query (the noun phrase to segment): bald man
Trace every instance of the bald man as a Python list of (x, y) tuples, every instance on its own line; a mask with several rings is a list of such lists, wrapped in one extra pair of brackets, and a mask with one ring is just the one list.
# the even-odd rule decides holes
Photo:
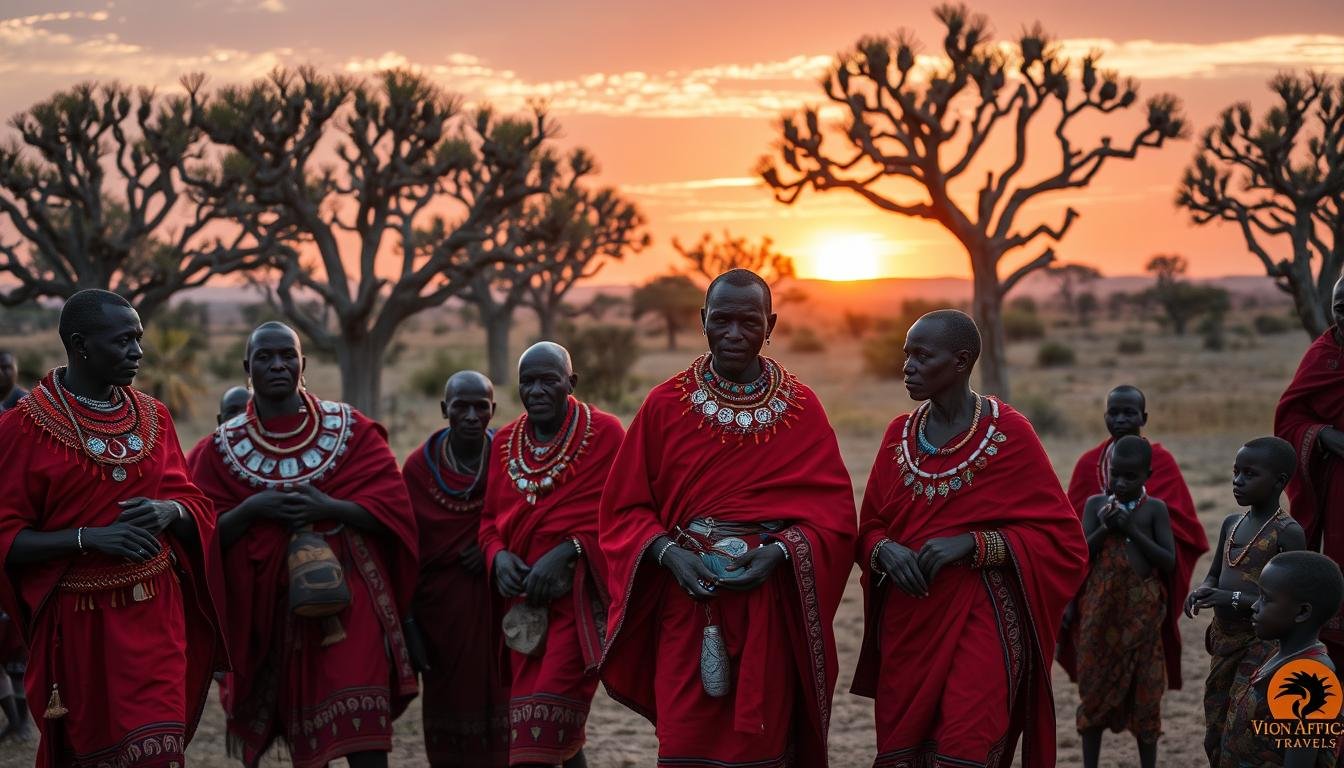
[(301, 385), (306, 362), (298, 335), (285, 324), (273, 322), (261, 325), (250, 335), (242, 368), (252, 381), (253, 397), (244, 412), (224, 422), (193, 451), (192, 475), (217, 508), (227, 583), (228, 632), (233, 669), (221, 686), (231, 753), (253, 768), (276, 740), (285, 742), (296, 768), (318, 768), (344, 756), (352, 768), (384, 768), (392, 743), (393, 721), (417, 694), (417, 682), (401, 619), (409, 615), (416, 577), (418, 541), (410, 501), (383, 427), (344, 403), (319, 399)]
[(612, 462), (625, 434), (619, 420), (572, 396), (578, 380), (567, 351), (553, 342), (540, 342), (523, 353), (518, 366), (518, 394), (526, 413), (500, 429), (493, 442), (491, 464), (501, 475), (488, 485), (479, 538), (491, 579), (504, 604), (505, 679), (509, 681), (510, 766), (584, 766), (585, 723), (598, 680), (596, 670), (601, 657), (607, 600), (597, 536), (598, 507)]
[(448, 378), (440, 406), (447, 425), (433, 434), (407, 458), (402, 470), (417, 521), (420, 543), (420, 569), (413, 610), (427, 647), (428, 667), (422, 674), (424, 739), (429, 765), (436, 767), (502, 768), (507, 765), (509, 737), (508, 689), (500, 676), (498, 658), (499, 624), (492, 620), (492, 593), (478, 536), (487, 486), (502, 474), (502, 467), (491, 468), (489, 461), (494, 431), (488, 428), (496, 409), (493, 384), (485, 375), (474, 371), (460, 371)]
[(249, 402), (251, 398), (251, 393), (247, 388), (240, 386), (235, 386), (226, 390), (221, 397), (217, 417), (217, 425), (221, 424), (246, 411)]

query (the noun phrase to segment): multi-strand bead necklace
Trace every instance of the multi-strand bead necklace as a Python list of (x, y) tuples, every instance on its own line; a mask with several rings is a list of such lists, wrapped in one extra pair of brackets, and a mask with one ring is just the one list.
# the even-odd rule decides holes
[(79, 396), (64, 387), (65, 368), (58, 368), (34, 388), (32, 396), (21, 403), (30, 418), (61, 443), (78, 450), (97, 465), (112, 467), (110, 475), (114, 481), (121, 482), (128, 478), (127, 467), (138, 462), (151, 453), (158, 440), (160, 428), (156, 406), (152, 398), (129, 387), (114, 387), (112, 397), (105, 401)]
[[(483, 495), (478, 495), (488, 472), (489, 459), (494, 431), (487, 431), (484, 437), (479, 460), (474, 474), (453, 455), (451, 429), (444, 429), (432, 440), (425, 445), (425, 456), (434, 484), (430, 489), (432, 496), (444, 507), (457, 512), (473, 511), (483, 505)], [(463, 489), (453, 488), (444, 477), (444, 470), (461, 475), (474, 475), (471, 483)]]
[[(921, 404), (906, 420), (903, 426), (901, 438), (895, 445), (895, 459), (905, 487), (911, 488), (913, 497), (923, 496), (930, 504), (935, 496), (945, 497), (972, 484), (977, 472), (983, 470), (999, 451), (999, 446), (1009, 438), (998, 429), (999, 403), (994, 397), (984, 398), (977, 395), (977, 404), (972, 423), (961, 440), (954, 445), (941, 448), (934, 447), (924, 435), (932, 401)], [(920, 467), (926, 456), (948, 457), (965, 448), (976, 434), (982, 420), (982, 403), (987, 400), (990, 407), (989, 424), (979, 444), (965, 459), (949, 469), (937, 472), (930, 472)], [(913, 437), (911, 424), (916, 424)]]
[(777, 427), (790, 422), (800, 404), (797, 381), (774, 360), (761, 356), (761, 375), (754, 381), (746, 384), (729, 381), (713, 370), (710, 355), (706, 354), (697, 359), (678, 380), (684, 399), (690, 402), (688, 413), (700, 414), (703, 423), (720, 430), (722, 439), (734, 434), (743, 439), (749, 435), (760, 441), (763, 436), (767, 440)]
[(1251, 510), (1247, 510), (1237, 521), (1226, 539), (1224, 555), (1226, 559), (1226, 564), (1230, 567), (1238, 567), (1244, 561), (1251, 551), (1253, 546), (1260, 538), (1272, 523), (1281, 518), (1285, 514), (1280, 507), (1245, 544), (1240, 554), (1236, 558), (1232, 556), (1233, 543), (1240, 526), (1251, 515)]
[(345, 452), (353, 432), (353, 417), (348, 405), (319, 399), (305, 390), (300, 390), (302, 418), (294, 429), (280, 432), (266, 430), (251, 405), (246, 412), (223, 423), (216, 432), (215, 442), (227, 466), (238, 476), (254, 487), (285, 488), (318, 481), (332, 471), (338, 460)]
[(592, 423), (590, 406), (570, 398), (566, 418), (557, 434), (549, 441), (544, 443), (534, 440), (531, 423), (526, 413), (521, 416), (509, 436), (505, 461), (505, 468), (515, 488), (523, 495), (529, 504), (536, 504), (539, 497), (554, 490), (564, 472), (571, 467), (586, 450), (591, 439)]

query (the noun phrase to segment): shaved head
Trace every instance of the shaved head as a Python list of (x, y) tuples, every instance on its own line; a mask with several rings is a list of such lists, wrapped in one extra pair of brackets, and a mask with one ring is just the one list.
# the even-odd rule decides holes
[(764, 312), (768, 315), (772, 313), (772, 294), (768, 283), (756, 273), (744, 268), (735, 268), (721, 274), (710, 283), (706, 291), (705, 305), (710, 307), (717, 287), (725, 285), (740, 288), (751, 288), (758, 289), (762, 297)]
[(72, 351), (71, 340), (72, 335), (78, 333), (87, 335), (96, 327), (101, 326), (105, 321), (104, 309), (109, 306), (133, 309), (131, 304), (120, 295), (110, 291), (98, 289), (86, 289), (73, 294), (63, 305), (58, 321), (58, 333), (67, 351)]
[(1108, 401), (1114, 397), (1136, 397), (1141, 411), (1146, 411), (1146, 397), (1142, 391), (1137, 387), (1132, 385), (1125, 384), (1114, 387), (1108, 394)]
[(972, 365), (977, 361), (981, 350), (981, 338), (980, 333), (973, 319), (966, 313), (953, 309), (943, 309), (930, 312), (922, 316), (917, 322), (933, 324), (939, 329), (937, 336), (938, 342), (947, 350), (954, 353), (965, 351), (969, 353), (969, 358)]
[(541, 341), (531, 346), (519, 357), (519, 370), (526, 366), (548, 364), (553, 365), (567, 377), (574, 374), (571, 357), (568, 351), (561, 345), (550, 341)]
[(444, 391), (444, 402), (449, 403), (460, 397), (485, 397), (493, 401), (494, 397), (493, 382), (483, 373), (471, 370), (463, 370), (455, 373), (448, 378)]
[(1150, 467), (1152, 455), (1151, 445), (1144, 438), (1134, 435), (1126, 435), (1115, 442), (1112, 451), (1112, 458), (1134, 461), (1145, 467)]
[(264, 335), (284, 333), (291, 337), (294, 342), (293, 346), (301, 351), (301, 341), (299, 336), (293, 328), (280, 321), (268, 321), (258, 326), (249, 336), (247, 346), (247, 355), (250, 356), (257, 339)]
[(235, 386), (226, 390), (221, 397), (218, 411), (217, 422), (222, 423), (246, 411), (252, 393), (247, 388), (240, 386)]

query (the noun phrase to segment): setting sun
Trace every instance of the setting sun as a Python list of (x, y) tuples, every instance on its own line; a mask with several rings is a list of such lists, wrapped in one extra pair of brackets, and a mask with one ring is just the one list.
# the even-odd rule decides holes
[(883, 276), (883, 268), (878, 239), (872, 234), (850, 233), (826, 235), (820, 238), (813, 254), (807, 276), (830, 281), (848, 281), (874, 279)]

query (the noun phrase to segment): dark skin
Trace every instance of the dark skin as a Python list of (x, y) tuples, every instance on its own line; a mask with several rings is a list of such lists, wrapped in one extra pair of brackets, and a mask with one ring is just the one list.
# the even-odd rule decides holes
[(1142, 393), (1132, 388), (1116, 388), (1108, 394), (1104, 418), (1106, 426), (1112, 438), (1117, 440), (1128, 435), (1140, 436), (1142, 429), (1146, 425), (1148, 418), (1145, 399)]
[(17, 362), (15, 356), (8, 352), (2, 352), (0, 356), (0, 402), (9, 397), (16, 387), (17, 381)]
[[(760, 351), (775, 327), (777, 316), (767, 310), (767, 298), (762, 288), (756, 285), (738, 286), (721, 282), (707, 297), (701, 316), (713, 368), (718, 375), (733, 382), (751, 383), (761, 376)], [(736, 558), (725, 568), (732, 576), (720, 578), (706, 567), (698, 554), (678, 545), (667, 546), (673, 540), (665, 535), (657, 538), (646, 552), (645, 559), (656, 564), (658, 554), (663, 553), (661, 566), (669, 570), (678, 584), (693, 600), (704, 601), (712, 599), (719, 587), (735, 591), (746, 592), (759, 588), (786, 558), (781, 548), (772, 544), (756, 547)]]
[[(1326, 427), (1318, 433), (1317, 443), (1321, 449), (1337, 457), (1344, 457), (1344, 432), (1333, 427)], [(1344, 346), (1344, 332), (1340, 327), (1341, 321), (1344, 317), (1344, 278), (1334, 285), (1332, 296), (1332, 312), (1335, 322), (1333, 333), (1337, 342)]]
[[(1289, 568), (1271, 562), (1263, 568), (1260, 577), (1260, 592), (1252, 608), (1252, 620), (1255, 633), (1261, 640), (1278, 640), (1280, 649), (1266, 664), (1272, 668), (1279, 666), (1319, 642), (1319, 632), (1325, 620), (1317, 615), (1314, 606), (1294, 589), (1294, 575)], [(1316, 749), (1299, 748), (1284, 750), (1284, 768), (1310, 768), (1316, 764)], [(1336, 669), (1329, 657), (1319, 660), (1331, 669)]]
[[(461, 465), (457, 468), (465, 474), (477, 471), (485, 458), (484, 453), (486, 430), (496, 411), (493, 385), (487, 377), (474, 371), (461, 371), (448, 378), (441, 404), (441, 411), (450, 428), (449, 438), (452, 455)], [(460, 562), (468, 573), (479, 575), (485, 572), (484, 556), (477, 542), (473, 540), (460, 553)]]
[[(1110, 498), (1104, 494), (1090, 497), (1085, 507), (1083, 525), (1089, 548), (1089, 557), (1094, 560), (1107, 536), (1124, 535), (1127, 560), (1141, 578), (1146, 578), (1155, 569), (1166, 574), (1175, 566), (1175, 551), (1167, 507), (1162, 501), (1150, 498), (1131, 511), (1121, 508), (1108, 509)], [(1143, 487), (1151, 473), (1149, 463), (1140, 456), (1118, 453), (1112, 457), (1108, 482), (1116, 500), (1127, 503), (1141, 498)], [(1096, 768), (1105, 727), (1096, 727), (1082, 731), (1084, 768)], [(1156, 744), (1136, 740), (1142, 768), (1153, 768), (1156, 764)], [(1065, 621), (1066, 627), (1072, 620), (1075, 606), (1071, 603)]]
[(244, 387), (236, 386), (228, 389), (221, 397), (217, 419), (218, 425), (240, 414), (244, 413), (251, 398), (251, 393)]
[[(905, 386), (912, 399), (932, 402), (925, 435), (934, 446), (940, 447), (970, 429), (979, 396), (971, 391), (969, 381), (975, 363), (969, 350), (951, 348), (943, 331), (943, 322), (933, 317), (917, 321), (908, 331), (904, 348), (906, 363), (904, 369)], [(974, 551), (975, 541), (971, 532), (954, 536), (930, 538), (917, 552), (898, 542), (886, 541), (877, 553), (877, 564), (899, 589), (914, 597), (928, 597), (930, 586), (941, 569), (968, 556)]]
[[(1232, 514), (1223, 523), (1214, 557), (1207, 575), (1199, 587), (1190, 593), (1185, 604), (1185, 615), (1193, 617), (1203, 609), (1213, 609), (1218, 617), (1228, 620), (1245, 620), (1250, 618), (1253, 604), (1258, 597), (1258, 591), (1240, 578), (1239, 572), (1225, 566), (1226, 543), (1234, 528), (1238, 530), (1232, 545), (1238, 553), (1278, 511), (1281, 495), (1289, 479), (1287, 472), (1275, 472), (1264, 451), (1243, 447), (1237, 453), (1233, 469), (1233, 494), (1239, 506), (1248, 506), (1250, 513), (1237, 529), (1241, 514)], [(1305, 532), (1295, 521), (1290, 521), (1278, 536), (1279, 552), (1306, 549)], [(1232, 607), (1233, 593), (1241, 592), (1236, 610)]]
[[(182, 541), (190, 541), (196, 534), (194, 519), (174, 501), (134, 497), (117, 502), (122, 509), (117, 521), (109, 526), (55, 531), (23, 530), (16, 536), (6, 561), (8, 567), (28, 565), (79, 555), (81, 538), (84, 551), (94, 551), (138, 563), (147, 561), (161, 550), (157, 535), (165, 531)], [(63, 381), (65, 388), (74, 394), (100, 400), (111, 399), (114, 387), (131, 385), (144, 355), (141, 346), (143, 331), (137, 312), (128, 307), (104, 305), (100, 320), (71, 334), (67, 342), (68, 363)]]

